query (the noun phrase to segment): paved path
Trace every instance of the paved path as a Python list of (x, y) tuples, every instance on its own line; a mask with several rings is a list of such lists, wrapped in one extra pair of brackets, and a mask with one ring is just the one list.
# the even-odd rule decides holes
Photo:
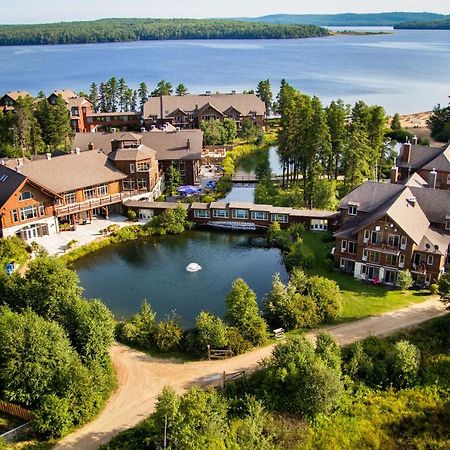
[[(135, 425), (152, 413), (158, 395), (165, 385), (170, 385), (179, 393), (194, 385), (220, 384), (223, 371), (231, 372), (245, 369), (250, 370), (255, 368), (261, 359), (270, 355), (273, 345), (256, 350), (227, 360), (217, 361), (200, 361), (184, 363), (174, 359), (164, 359), (154, 358), (123, 345), (115, 345), (110, 352), (117, 376), (118, 388), (98, 417), (84, 427), (66, 438), (55, 447), (59, 450), (88, 450), (95, 449), (98, 445), (106, 443), (114, 436), (120, 432)], [(408, 327), (438, 316), (445, 314), (442, 303), (433, 299), (397, 311), (327, 328), (342, 346), (372, 335), (387, 335), (400, 329)], [(308, 335), (312, 340), (317, 332), (310, 332)]]

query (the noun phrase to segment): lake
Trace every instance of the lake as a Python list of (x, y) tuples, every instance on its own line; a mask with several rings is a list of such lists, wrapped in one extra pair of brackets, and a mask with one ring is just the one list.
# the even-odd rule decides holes
[(277, 91), (281, 79), (285, 78), (296, 87), (307, 93), (319, 96), (326, 102), (340, 97), (349, 103), (359, 99), (383, 105), (389, 113), (406, 113), (428, 110), (438, 103), (447, 103), (450, 85), (450, 31), (396, 30), (391, 35), (347, 36), (293, 40), (239, 40), (153, 41), (77, 45), (0, 47), (0, 92), (23, 89), (35, 94), (42, 89), (47, 92), (64, 88), (88, 91), (91, 81), (100, 82), (112, 76), (123, 77), (135, 88), (144, 79), (152, 90), (158, 80), (170, 80), (173, 84), (184, 83), (191, 92), (244, 90), (254, 88), (261, 79), (269, 78)]
[[(138, 311), (143, 300), (147, 298), (161, 321), (173, 309), (182, 317), (182, 325), (187, 328), (194, 325), (196, 317), (201, 310), (207, 310), (217, 315), (223, 316), (225, 312), (225, 298), (234, 279), (241, 276), (257, 294), (259, 303), (270, 290), (272, 277), (278, 271), (284, 280), (288, 278), (279, 249), (265, 248), (265, 238), (261, 235), (194, 230), (181, 235), (153, 238), (109, 246), (77, 261), (75, 267), (85, 291), (85, 296), (92, 298), (101, 298), (111, 309), (117, 318), (126, 317)], [(193, 273), (186, 271), (186, 266), (192, 262), (198, 263), (202, 267), (201, 271)]]

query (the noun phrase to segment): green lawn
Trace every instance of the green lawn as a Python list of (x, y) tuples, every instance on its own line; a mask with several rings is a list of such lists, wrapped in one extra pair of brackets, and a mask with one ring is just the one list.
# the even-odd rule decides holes
[(350, 276), (339, 273), (335, 267), (330, 252), (334, 244), (325, 242), (326, 236), (322, 233), (306, 231), (303, 237), (303, 244), (305, 251), (313, 255), (313, 262), (311, 268), (306, 271), (311, 275), (320, 275), (335, 280), (341, 288), (344, 299), (344, 310), (340, 321), (348, 321), (379, 314), (397, 309), (426, 300), (430, 295), (428, 291), (418, 291), (410, 290), (404, 293), (400, 291), (365, 283)]

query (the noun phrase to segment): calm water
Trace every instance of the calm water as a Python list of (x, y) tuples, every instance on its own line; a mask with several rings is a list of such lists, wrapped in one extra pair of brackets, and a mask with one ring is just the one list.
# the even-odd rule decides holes
[[(102, 298), (118, 318), (137, 312), (144, 298), (148, 299), (160, 319), (174, 309), (183, 317), (183, 326), (192, 326), (198, 313), (204, 309), (218, 315), (223, 315), (225, 311), (224, 300), (235, 278), (242, 277), (257, 294), (259, 302), (270, 289), (272, 276), (278, 271), (286, 281), (287, 275), (279, 250), (264, 248), (264, 238), (251, 234), (223, 233), (211, 231), (192, 231), (178, 236), (168, 236), (147, 241), (130, 242), (105, 248), (77, 262), (75, 268), (85, 289), (85, 296), (93, 298)], [(195, 273), (188, 273), (185, 268), (191, 261), (202, 265), (202, 270)]]
[(227, 91), (254, 88), (259, 80), (269, 77), (276, 86), (284, 77), (303, 92), (320, 96), (325, 102), (340, 97), (349, 102), (359, 99), (384, 105), (389, 113), (398, 112), (404, 113), (427, 110), (439, 102), (446, 103), (450, 85), (450, 31), (430, 31), (402, 30), (390, 35), (364, 36), (341, 36), (325, 38), (294, 40), (171, 41), (52, 46), (30, 46), (0, 47), (0, 92), (19, 89), (25, 89), (35, 94), (40, 90), (49, 91), (61, 88), (88, 90), (91, 81), (100, 82), (112, 76), (125, 77), (129, 84), (135, 86), (144, 79), (152, 88), (161, 79), (171, 80), (173, 84), (182, 82), (194, 93), (209, 90)]

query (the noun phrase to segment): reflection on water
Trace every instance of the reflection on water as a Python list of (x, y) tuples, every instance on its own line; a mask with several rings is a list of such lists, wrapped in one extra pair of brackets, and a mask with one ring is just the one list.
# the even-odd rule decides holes
[[(118, 318), (124, 317), (137, 312), (143, 300), (147, 298), (161, 319), (173, 309), (182, 317), (183, 325), (188, 327), (193, 325), (196, 317), (201, 310), (207, 310), (222, 316), (225, 311), (224, 301), (234, 279), (241, 276), (257, 294), (259, 303), (270, 290), (272, 276), (278, 272), (286, 281), (287, 275), (279, 250), (266, 248), (264, 237), (249, 233), (244, 234), (209, 231), (190, 231), (181, 235), (147, 239), (115, 245), (105, 248), (76, 262), (75, 267), (88, 298), (102, 298)], [(186, 270), (186, 266), (193, 261), (202, 267), (202, 271), (191, 273)]]

